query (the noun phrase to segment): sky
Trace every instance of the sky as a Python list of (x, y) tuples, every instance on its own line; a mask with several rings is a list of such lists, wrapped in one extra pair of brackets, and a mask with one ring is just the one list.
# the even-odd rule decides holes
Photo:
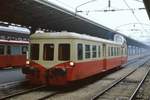
[[(139, 8), (145, 8), (143, 3), (142, 0), (48, 0), (50, 2), (67, 9), (75, 13), (76, 9), (77, 9), (78, 12), (76, 13), (78, 14), (89, 19), (98, 23), (109, 28), (110, 28), (123, 34), (139, 41), (146, 43), (150, 45), (150, 21), (147, 14), (145, 9), (139, 10)], [(104, 12), (104, 10), (115, 10), (114, 12), (110, 11)], [(87, 3), (86, 2), (90, 1)], [(135, 10), (130, 10), (133, 9)], [(86, 4), (84, 4), (85, 2)], [(85, 5), (82, 5), (83, 4)], [(83, 6), (80, 6), (81, 5)]]

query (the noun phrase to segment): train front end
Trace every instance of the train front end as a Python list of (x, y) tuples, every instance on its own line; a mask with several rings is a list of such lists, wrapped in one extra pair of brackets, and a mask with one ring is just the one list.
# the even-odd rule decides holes
[(59, 39), (54, 36), (50, 34), (45, 33), (43, 34), (38, 33), (31, 35), (30, 52), (30, 56), (26, 63), (26, 67), (22, 68), (22, 72), (26, 75), (26, 78), (30, 80), (31, 84), (35, 84), (39, 85), (43, 84), (52, 85), (64, 85), (68, 83), (68, 77), (71, 72), (74, 65), (74, 63), (71, 59), (71, 48), (72, 50), (71, 44), (71, 40), (69, 39), (65, 41), (63, 40), (65, 39)]

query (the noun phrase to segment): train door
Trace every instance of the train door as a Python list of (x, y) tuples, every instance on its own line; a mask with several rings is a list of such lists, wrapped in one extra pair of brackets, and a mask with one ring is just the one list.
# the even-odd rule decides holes
[(106, 44), (103, 44), (102, 48), (103, 50), (102, 49), (103, 53), (103, 68), (105, 71), (106, 67), (106, 63), (107, 65), (106, 60)]

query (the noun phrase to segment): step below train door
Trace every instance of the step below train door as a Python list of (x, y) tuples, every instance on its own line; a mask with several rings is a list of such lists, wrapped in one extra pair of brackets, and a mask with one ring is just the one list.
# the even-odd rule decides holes
[(103, 55), (102, 53), (103, 59), (103, 69), (105, 72), (107, 64), (106, 55), (106, 44), (104, 44), (102, 45), (102, 49)]

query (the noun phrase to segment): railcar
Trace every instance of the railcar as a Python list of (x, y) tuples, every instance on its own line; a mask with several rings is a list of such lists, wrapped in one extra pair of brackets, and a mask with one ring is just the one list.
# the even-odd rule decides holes
[(26, 53), (28, 49), (29, 41), (28, 42), (29, 36), (30, 35), (22, 32), (24, 31), (19, 31), (5, 27), (0, 26), (0, 69), (3, 68), (14, 67), (18, 67), (25, 66), (26, 64)]
[(126, 43), (119, 43), (112, 41), (86, 35), (72, 32), (52, 32), (50, 33), (36, 33), (32, 35), (31, 34), (30, 40), (31, 38), (30, 49), (30, 58), (26, 63), (26, 67), (22, 68), (22, 73), (26, 74), (26, 78), (29, 79), (32, 84), (39, 84), (58, 85), (65, 85), (71, 82), (78, 81), (76, 80), (81, 80), (88, 77), (119, 67), (123, 64), (127, 62), (127, 47)]

